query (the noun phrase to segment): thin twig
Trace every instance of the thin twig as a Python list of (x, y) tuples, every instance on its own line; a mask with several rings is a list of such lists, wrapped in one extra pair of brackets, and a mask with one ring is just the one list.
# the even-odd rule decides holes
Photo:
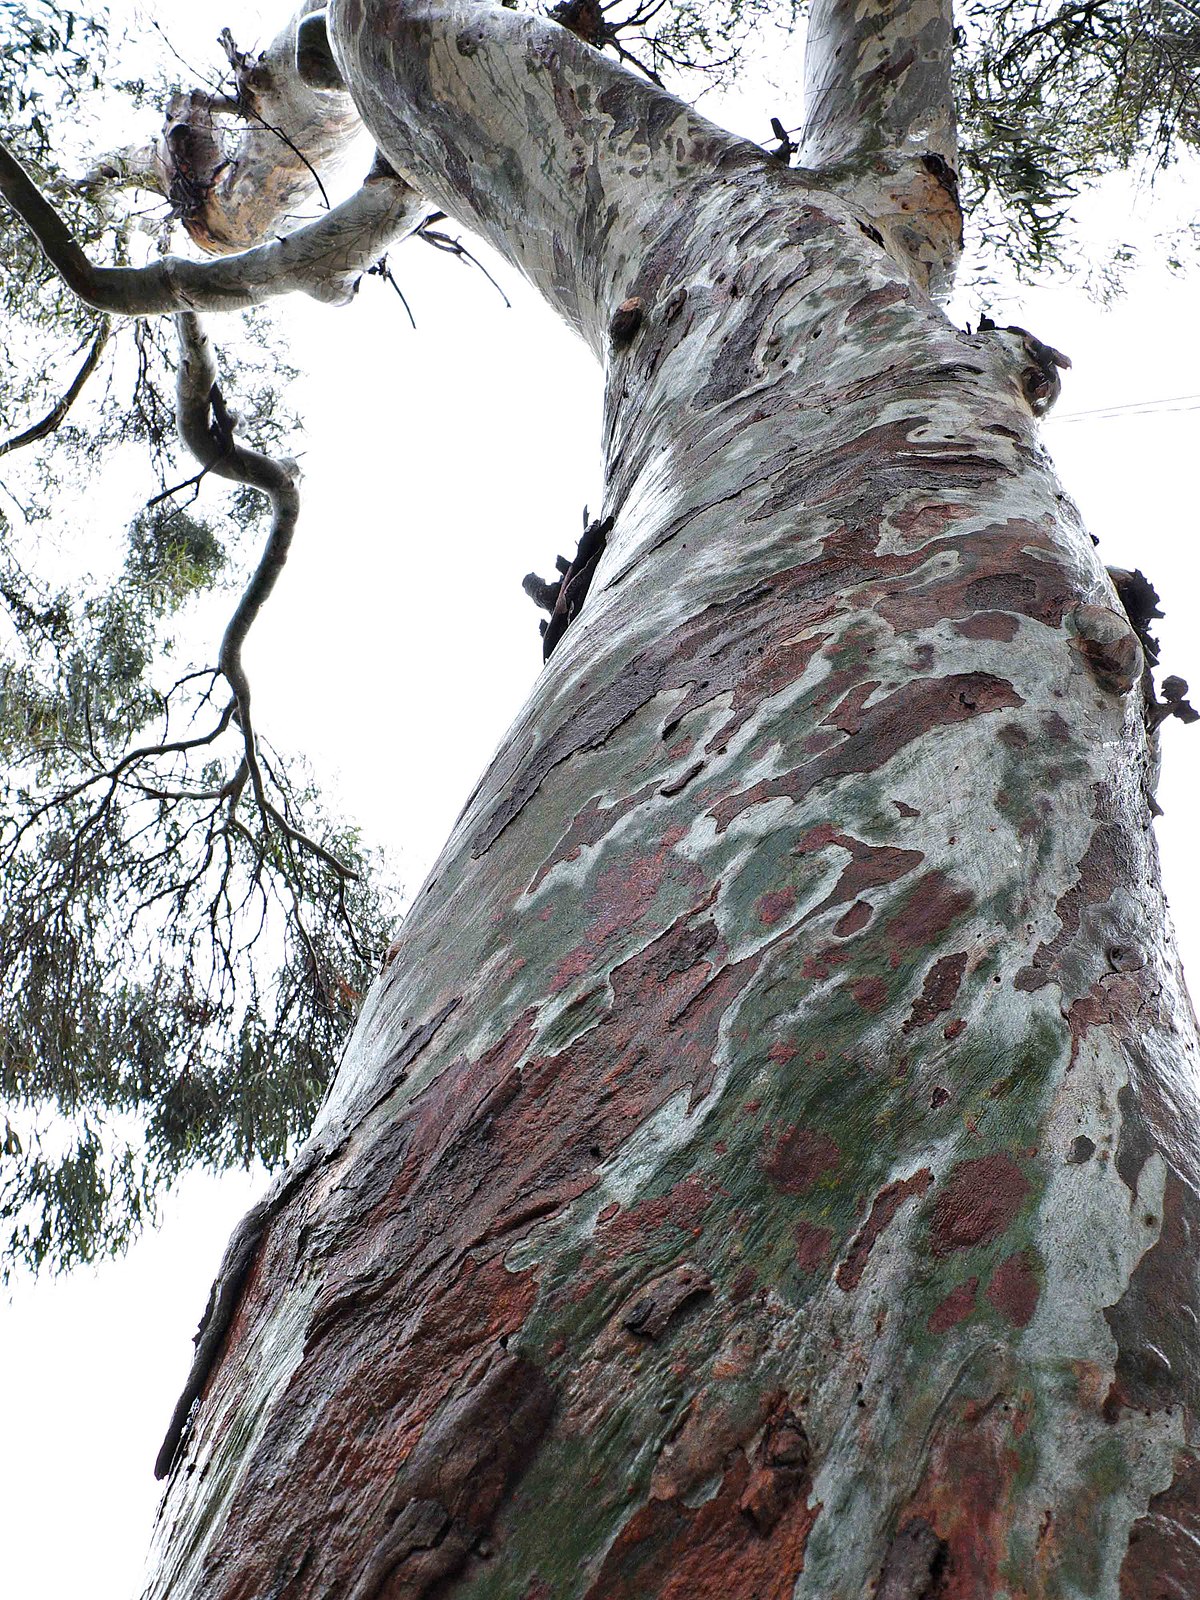
[(0, 457), (10, 452), (46, 437), (60, 426), (99, 363), (110, 336), (111, 320), (104, 315), (83, 363), (67, 390), (45, 416), (18, 435), (0, 443)]
[(478, 268), (501, 296), (507, 309), (511, 309), (511, 303), (500, 286), (479, 260), (457, 239), (433, 229), (426, 225), (419, 232), (418, 236), (438, 249), (464, 260)]

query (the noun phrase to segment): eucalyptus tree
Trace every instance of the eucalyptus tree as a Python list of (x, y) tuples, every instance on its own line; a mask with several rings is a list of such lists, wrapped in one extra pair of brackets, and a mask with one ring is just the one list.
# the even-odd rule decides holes
[[(1186, 703), (1147, 674), (1146, 596), (1123, 577), (1127, 609), (1054, 477), (1036, 428), (1057, 390), (1058, 352), (1022, 329), (957, 329), (939, 308), (961, 254), (949, 7), (926, 0), (875, 12), (838, 0), (813, 5), (798, 167), (732, 135), (552, 21), (466, 0), (341, 0), (304, 16), (273, 60), (353, 127), (346, 96), (380, 152), (364, 188), (309, 230), (211, 262), (97, 267), (12, 157), (0, 157), (0, 187), (73, 292), (110, 316), (178, 312), (180, 428), (202, 460), (271, 496), (270, 556), (292, 515), (288, 465), (240, 446), (195, 312), (295, 286), (336, 297), (384, 247), (440, 210), (496, 245), (585, 339), (605, 368), (605, 505), (558, 582), (530, 584), (552, 606), (553, 651), (526, 708), (472, 795), (371, 993), (306, 1145), (230, 1241), (158, 1466), (168, 1481), (147, 1595), (542, 1596), (1163, 1596), (1200, 1586), (1195, 1390), (1200, 1322), (1195, 1026), (1168, 937), (1151, 832), (1157, 724)], [(256, 789), (257, 740), (236, 669), (237, 628), (220, 664), (258, 814), (287, 832)], [(228, 147), (209, 175), (229, 226), (239, 155)], [(245, 205), (265, 234), (287, 180), (251, 186)]]

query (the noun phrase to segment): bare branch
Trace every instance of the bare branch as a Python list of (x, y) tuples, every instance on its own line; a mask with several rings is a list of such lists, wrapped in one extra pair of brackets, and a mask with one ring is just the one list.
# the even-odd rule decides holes
[(459, 239), (431, 228), (428, 223), (419, 232), (419, 237), (441, 251), (452, 255), (477, 268), (498, 293), (507, 308), (511, 310), (511, 303), (501, 287), (483, 264)]
[(327, 303), (343, 304), (353, 297), (360, 276), (391, 246), (418, 229), (432, 207), (400, 178), (384, 174), (371, 176), (355, 194), (322, 217), (273, 242), (215, 260), (198, 262), (171, 255), (144, 267), (97, 267), (87, 258), (66, 224), (9, 149), (0, 141), (0, 192), (37, 240), (51, 265), (80, 299), (99, 310), (121, 315), (141, 316), (192, 311), (236, 310), (297, 289)]
[[(187, 313), (176, 317), (181, 353), (177, 386), (178, 421), (181, 438), (206, 471), (266, 493), (272, 509), (271, 526), (257, 567), (247, 584), (222, 639), (218, 663), (235, 696), (250, 783), (265, 825), (273, 822), (287, 838), (321, 860), (340, 877), (354, 878), (356, 874), (328, 850), (293, 826), (267, 798), (251, 720), (251, 689), (242, 658), (242, 646), (286, 563), (299, 513), (298, 468), (291, 460), (278, 460), (236, 442), (234, 426), (219, 389), (215, 355), (196, 315)], [(231, 800), (234, 807), (241, 790), (240, 783)]]
[(0, 443), (0, 456), (40, 440), (58, 429), (98, 365), (107, 344), (111, 330), (111, 323), (106, 316), (101, 322), (83, 363), (66, 392), (43, 418), (21, 433)]

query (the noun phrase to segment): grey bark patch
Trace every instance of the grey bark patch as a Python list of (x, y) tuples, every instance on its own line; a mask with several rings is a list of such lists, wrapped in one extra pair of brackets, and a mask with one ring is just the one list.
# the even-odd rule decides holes
[(171, 1472), (186, 1438), (193, 1410), (220, 1356), (226, 1334), (240, 1303), (241, 1293), (269, 1225), (327, 1153), (322, 1146), (313, 1143), (275, 1181), (265, 1197), (251, 1208), (234, 1232), (224, 1254), (194, 1341), (195, 1352), (187, 1381), (174, 1410), (154, 1467), (155, 1478), (162, 1479)]
[(455, 997), (442, 1007), (436, 1015), (407, 1034), (385, 1066), (381, 1080), (386, 1082), (389, 1092), (401, 1082), (411, 1064), (437, 1033), (445, 1022), (461, 1003), (461, 997)]

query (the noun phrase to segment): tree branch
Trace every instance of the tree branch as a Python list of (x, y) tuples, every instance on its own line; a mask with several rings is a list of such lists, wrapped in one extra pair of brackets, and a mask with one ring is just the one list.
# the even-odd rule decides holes
[(805, 115), (800, 154), (802, 164), (815, 170), (893, 151), (916, 158), (932, 152), (953, 167), (958, 159), (950, 73), (952, 42), (951, 6), (947, 0), (813, 0), (805, 48)]
[(351, 300), (361, 275), (391, 246), (418, 229), (432, 207), (394, 174), (373, 174), (354, 195), (320, 218), (277, 240), (221, 259), (199, 262), (171, 256), (144, 267), (98, 267), (89, 261), (68, 227), (9, 149), (0, 141), (0, 193), (27, 226), (51, 264), (81, 301), (99, 310), (119, 315), (140, 316), (193, 311), (237, 310), (298, 289), (326, 303), (343, 304)]
[(962, 248), (962, 217), (957, 180), (957, 136), (951, 84), (952, 24), (950, 0), (813, 0), (805, 50), (805, 117), (799, 152), (800, 163), (821, 174), (844, 195), (864, 207), (876, 223), (891, 254), (910, 270), (921, 287), (938, 294), (948, 293)]
[(65, 393), (45, 416), (21, 433), (0, 443), (0, 456), (42, 439), (58, 429), (99, 363), (110, 336), (111, 324), (106, 316), (102, 320), (82, 365)]
[[(221, 394), (213, 349), (196, 316), (187, 312), (175, 318), (181, 354), (177, 383), (177, 406), (180, 437), (207, 472), (263, 492), (270, 501), (272, 521), (259, 563), (246, 586), (222, 638), (217, 664), (235, 695), (250, 784), (265, 825), (275, 824), (284, 836), (321, 860), (340, 877), (354, 878), (356, 874), (328, 850), (289, 823), (266, 796), (251, 717), (251, 689), (242, 658), (243, 643), (285, 566), (299, 513), (298, 469), (293, 461), (273, 458), (236, 442), (233, 420)], [(232, 795), (235, 805), (240, 788)]]
[[(758, 147), (718, 127), (686, 104), (633, 74), (544, 17), (472, 0), (334, 0), (329, 13), (334, 50), (368, 130), (392, 168), (405, 174), (446, 213), (487, 240), (533, 284), (602, 357), (607, 354), (609, 321), (648, 254), (647, 218), (660, 216), (667, 194), (695, 196), (707, 183), (719, 184), (737, 165), (765, 169), (771, 159)], [(431, 96), (430, 82), (444, 86)]]

